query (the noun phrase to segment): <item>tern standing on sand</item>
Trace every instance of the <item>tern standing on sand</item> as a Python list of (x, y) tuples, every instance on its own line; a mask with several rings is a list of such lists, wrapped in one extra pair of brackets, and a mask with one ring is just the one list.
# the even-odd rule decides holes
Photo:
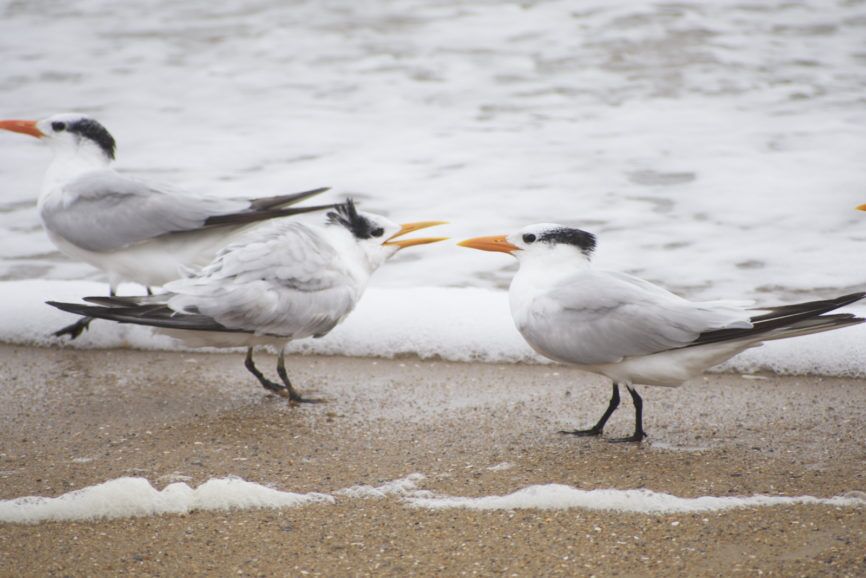
[(554, 224), (535, 224), (509, 235), (474, 238), (461, 242), (461, 246), (483, 250), (509, 253), (519, 260), (519, 269), (510, 286), (509, 295), (512, 316), (519, 332), (537, 352), (551, 359), (607, 376), (613, 381), (613, 389), (608, 408), (598, 422), (589, 429), (561, 432), (579, 436), (600, 436), (609, 417), (620, 403), (619, 384), (626, 385), (636, 408), (634, 435), (610, 441), (640, 442), (646, 435), (642, 425), (642, 400), (633, 385), (676, 386), (748, 348), (758, 346), (764, 341), (821, 332), (864, 322), (851, 314), (823, 314), (863, 298), (866, 293), (858, 293), (828, 300), (750, 310), (726, 302), (691, 302), (649, 282), (626, 274), (591, 269), (590, 259), (596, 244), (595, 236), (582, 230)]
[[(85, 115), (70, 113), (55, 115), (39, 121), (23, 120), (0, 120), (0, 129), (31, 135), (50, 145), (55, 155), (45, 176), (37, 207), (48, 237), (57, 248), (70, 257), (86, 262), (108, 273), (111, 296), (121, 281), (132, 281), (149, 287), (162, 285), (180, 277), (184, 268), (204, 265), (212, 259), (218, 250), (230, 242), (230, 236), (258, 221), (332, 207), (290, 207), (328, 189), (322, 188), (295, 194), (260, 198), (223, 198), (212, 196), (186, 194), (122, 176), (111, 167), (115, 157), (115, 139), (99, 122)], [(77, 337), (91, 321), (85, 318), (55, 333)]]
[[(247, 347), (246, 366), (266, 389), (297, 402), (307, 401), (295, 391), (286, 373), (284, 362), (284, 347), (291, 340), (325, 336), (351, 312), (361, 297), (373, 272), (402, 248), (444, 240), (440, 238), (398, 239), (407, 233), (443, 223), (434, 221), (398, 225), (382, 216), (357, 211), (351, 199), (327, 214), (328, 222), (322, 227), (289, 220), (274, 221), (252, 230), (234, 244), (223, 249), (211, 263), (193, 276), (164, 285), (167, 293), (152, 296), (86, 298), (92, 305), (48, 302), (64, 311), (122, 322), (153, 326), (191, 346)], [(277, 369), (282, 385), (268, 380), (253, 364), (253, 345), (275, 345), (279, 350)]]

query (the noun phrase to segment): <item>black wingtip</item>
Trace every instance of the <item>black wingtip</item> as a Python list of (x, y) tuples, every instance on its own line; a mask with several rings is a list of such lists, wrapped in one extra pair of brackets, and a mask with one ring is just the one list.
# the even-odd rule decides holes
[(829, 299), (812, 301), (779, 306), (758, 308), (769, 312), (750, 318), (752, 322), (762, 321), (772, 319), (777, 319), (788, 316), (791, 317), (806, 314), (816, 315), (829, 312), (856, 302), (866, 297), (866, 292), (856, 292)]
[(830, 315), (825, 314), (860, 300), (866, 297), (866, 292), (857, 292), (830, 299), (813, 301), (768, 308), (769, 312), (751, 317), (752, 327), (748, 329), (721, 329), (704, 332), (688, 346), (700, 345), (715, 342), (747, 338), (751, 336), (767, 335), (770, 331), (793, 327), (797, 329), (799, 324), (815, 321), (822, 323), (826, 323), (829, 328), (860, 323), (864, 320), (849, 313), (841, 313)]
[(270, 209), (283, 208), (294, 205), (330, 190), (330, 187), (321, 187), (313, 189), (291, 194), (259, 198), (250, 201), (250, 208), (256, 211), (262, 211)]
[(150, 296), (88, 296), (82, 298), (85, 302), (101, 306), (110, 307), (125, 307), (138, 305), (147, 300)]
[(290, 204), (295, 204), (321, 194), (331, 189), (328, 187), (320, 187), (318, 188), (304, 191), (290, 195), (288, 195), (288, 201), (280, 204), (283, 206)]
[(72, 313), (84, 315), (88, 314), (83, 312), (91, 307), (90, 306), (79, 304), (51, 301), (46, 301), (46, 304), (61, 310)]

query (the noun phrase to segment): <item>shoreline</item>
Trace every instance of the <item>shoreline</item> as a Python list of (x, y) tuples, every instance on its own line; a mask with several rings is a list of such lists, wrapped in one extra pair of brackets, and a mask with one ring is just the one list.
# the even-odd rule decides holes
[[(752, 495), (831, 496), (866, 490), (866, 450), (861, 435), (866, 416), (866, 381), (834, 378), (710, 375), (677, 389), (642, 387), (649, 440), (638, 446), (558, 435), (556, 431), (591, 424), (606, 407), (610, 385), (602, 378), (563, 367), (305, 356), (286, 358), (290, 375), (303, 393), (327, 399), (327, 403), (295, 407), (267, 394), (244, 369), (241, 354), (107, 350), (45, 349), (0, 345), (0, 500), (27, 495), (54, 496), (124, 476), (145, 477), (158, 489), (181, 478), (194, 487), (214, 477), (235, 476), (290, 492), (331, 492), (361, 484), (374, 486), (418, 472), (425, 477), (423, 488), (444, 495), (477, 497), (510, 493), (534, 484), (561, 484), (582, 489), (647, 489), (683, 497)], [(9, 574), (206, 573), (265, 575), (308, 572), (312, 575), (460, 573), (574, 574), (709, 575), (730, 571), (852, 575), (862, 572), (866, 537), (866, 509), (800, 505), (692, 514), (648, 515), (579, 509), (549, 510), (423, 510), (388, 498), (273, 510), (251, 510), (29, 525), (0, 524), (0, 553)], [(613, 416), (605, 436), (629, 434), (634, 413), (626, 402)], [(260, 367), (271, 372), (273, 356), (261, 353)]]

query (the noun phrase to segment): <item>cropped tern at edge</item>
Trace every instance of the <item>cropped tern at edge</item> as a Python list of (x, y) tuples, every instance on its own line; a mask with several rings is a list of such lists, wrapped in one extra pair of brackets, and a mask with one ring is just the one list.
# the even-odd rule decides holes
[(623, 273), (593, 270), (589, 261), (596, 245), (595, 236), (582, 230), (553, 224), (535, 224), (509, 235), (482, 237), (465, 240), (459, 245), (480, 250), (510, 253), (519, 260), (519, 269), (512, 281), (509, 292), (511, 313), (517, 329), (534, 350), (548, 358), (606, 376), (613, 380), (612, 395), (607, 410), (592, 428), (563, 432), (578, 436), (600, 436), (608, 419), (620, 403), (619, 384), (626, 385), (636, 408), (634, 435), (610, 441), (640, 442), (646, 435), (642, 423), (642, 400), (633, 385), (679, 386), (685, 381), (745, 350), (767, 341), (826, 331), (860, 323), (865, 320), (850, 314), (824, 314), (865, 297), (863, 292), (826, 300), (759, 309), (745, 309), (729, 302), (691, 302), (647, 281)]
[[(97, 305), (48, 302), (63, 311), (121, 322), (152, 326), (192, 346), (247, 347), (246, 367), (266, 389), (297, 402), (307, 401), (296, 392), (284, 368), (284, 347), (291, 340), (325, 336), (351, 312), (362, 295), (372, 273), (388, 259), (406, 247), (437, 242), (445, 238), (399, 239), (410, 232), (444, 223), (439, 220), (398, 225), (384, 217), (356, 210), (350, 199), (330, 212), (323, 227), (290, 220), (277, 220), (253, 229), (237, 242), (223, 249), (210, 264), (194, 275), (164, 285), (168, 293), (138, 297), (89, 297), (84, 300)], [(252, 355), (254, 345), (275, 345), (279, 350), (277, 370), (282, 385), (268, 380), (254, 365)]]
[[(182, 269), (207, 264), (220, 249), (231, 241), (231, 235), (259, 221), (329, 208), (325, 206), (291, 207), (295, 204), (327, 190), (323, 188), (293, 194), (259, 198), (228, 198), (188, 194), (123, 176), (110, 167), (115, 157), (115, 139), (99, 122), (85, 115), (68, 113), (51, 116), (42, 120), (1, 120), (0, 129), (31, 135), (50, 145), (55, 156), (46, 173), (37, 206), (41, 220), (49, 238), (60, 251), (75, 259), (86, 262), (108, 273), (111, 296), (121, 281), (131, 281), (150, 287), (163, 285), (182, 276)], [(57, 332), (75, 338), (89, 325), (86, 318)]]

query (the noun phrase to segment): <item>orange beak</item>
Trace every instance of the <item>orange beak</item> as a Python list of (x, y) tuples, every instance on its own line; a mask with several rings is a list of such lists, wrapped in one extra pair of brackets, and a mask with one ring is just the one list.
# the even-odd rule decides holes
[(486, 251), (512, 253), (520, 248), (507, 241), (507, 235), (499, 235), (497, 236), (489, 236), (472, 238), (463, 241), (457, 244), (460, 246)]
[(862, 204), (858, 206), (857, 205), (856, 209), (862, 211), (866, 211), (866, 204)]
[(2, 129), (29, 135), (33, 136), (40, 139), (46, 135), (36, 127), (38, 121), (24, 120), (0, 120), (0, 129)]
[(399, 231), (384, 242), (383, 245), (397, 246), (400, 249), (412, 246), (434, 243), (441, 241), (448, 239), (444, 237), (416, 238), (414, 239), (394, 240), (409, 233), (426, 228), (446, 224), (448, 222), (440, 221), (424, 221), (420, 222), (402, 224)]

